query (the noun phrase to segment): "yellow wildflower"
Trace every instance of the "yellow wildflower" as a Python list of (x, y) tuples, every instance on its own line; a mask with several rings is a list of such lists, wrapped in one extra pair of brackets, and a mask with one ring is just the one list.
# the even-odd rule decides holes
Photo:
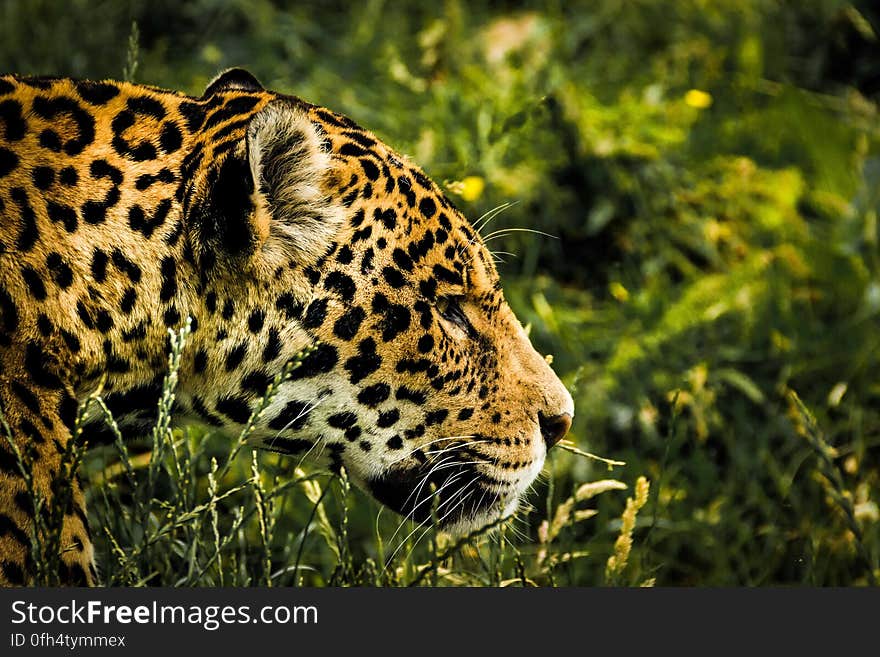
[(616, 281), (609, 284), (609, 290), (611, 294), (617, 301), (622, 302), (626, 302), (629, 298), (629, 292), (620, 282), (616, 282)]
[(479, 176), (468, 176), (459, 181), (451, 181), (446, 183), (446, 186), (451, 192), (460, 196), (467, 201), (473, 201), (479, 198), (482, 194), (485, 188), (485, 180)]
[(684, 100), (687, 105), (696, 109), (706, 109), (712, 105), (713, 101), (713, 97), (707, 92), (696, 89), (690, 89), (685, 95)]

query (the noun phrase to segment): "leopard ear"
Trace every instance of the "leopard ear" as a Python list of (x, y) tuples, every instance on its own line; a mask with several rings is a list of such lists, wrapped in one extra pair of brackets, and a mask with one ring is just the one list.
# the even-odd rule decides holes
[(325, 255), (344, 219), (342, 206), (327, 195), (324, 185), (331, 172), (331, 159), (318, 128), (310, 120), (305, 110), (282, 99), (270, 104), (253, 119), (247, 131), (247, 149), (251, 174), (256, 186), (255, 201), (255, 229), (267, 248), (292, 252), (294, 258), (305, 265)]
[(297, 262), (305, 266), (312, 264), (327, 253), (336, 233), (343, 223), (343, 207), (326, 194), (325, 182), (331, 173), (331, 157), (323, 147), (321, 136), (303, 108), (286, 99), (276, 99), (251, 117), (243, 140), (207, 175), (201, 196), (190, 211), (191, 241), (203, 273), (207, 275), (214, 266), (229, 263), (238, 268), (244, 257), (257, 258), (275, 264)]
[(247, 92), (255, 92), (264, 91), (263, 87), (256, 77), (248, 71), (242, 68), (231, 68), (222, 72), (209, 83), (204, 92), (202, 98), (205, 99), (217, 93), (237, 90)]

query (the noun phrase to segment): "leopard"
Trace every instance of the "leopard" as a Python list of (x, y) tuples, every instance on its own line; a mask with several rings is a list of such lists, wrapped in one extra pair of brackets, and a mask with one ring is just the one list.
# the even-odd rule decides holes
[[(516, 509), (543, 468), (548, 452), (568, 434), (574, 414), (573, 399), (505, 300), (496, 263), (477, 229), (424, 171), (343, 114), (267, 88), (245, 68), (221, 71), (200, 97), (133, 82), (11, 75), (0, 76), (0, 458), (0, 583), (7, 586), (34, 583), (33, 540), (50, 519), (57, 534), (58, 582), (71, 585), (99, 586), (84, 485), (69, 459), (72, 441), (109, 430), (95, 419), (84, 432), (78, 408), (99, 393), (126, 440), (150, 430), (168, 371), (169, 336), (186, 325), (190, 331), (180, 359), (173, 413), (175, 421), (200, 423), (232, 437), (251, 421), (250, 444), (291, 456), (308, 456), (346, 473), (356, 487), (395, 512), (422, 522), (434, 512), (442, 530), (454, 535), (470, 531)], [(265, 404), (267, 388), (277, 383), (272, 400)]]

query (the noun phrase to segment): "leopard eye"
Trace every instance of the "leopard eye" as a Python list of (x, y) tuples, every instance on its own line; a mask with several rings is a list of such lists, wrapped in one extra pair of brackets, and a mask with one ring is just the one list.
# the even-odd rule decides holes
[(438, 298), (436, 304), (438, 311), (443, 318), (468, 332), (469, 334), (473, 332), (473, 328), (470, 323), (461, 305), (464, 298), (463, 296), (446, 296)]

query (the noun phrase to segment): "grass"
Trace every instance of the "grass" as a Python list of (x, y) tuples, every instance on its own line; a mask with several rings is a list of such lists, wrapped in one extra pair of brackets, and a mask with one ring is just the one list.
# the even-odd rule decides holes
[[(246, 586), (351, 585), (384, 586), (450, 585), (489, 586), (571, 584), (567, 565), (578, 559), (602, 560), (607, 556), (569, 548), (564, 538), (574, 525), (591, 521), (598, 512), (584, 504), (598, 495), (627, 488), (624, 483), (611, 479), (580, 486), (571, 496), (555, 504), (547, 491), (540, 503), (553, 520), (539, 520), (536, 528), (524, 522), (524, 516), (500, 518), (457, 540), (438, 532), (433, 521), (426, 526), (400, 519), (353, 490), (345, 474), (312, 469), (292, 459), (248, 449), (248, 439), (259, 416), (306, 353), (301, 354), (277, 376), (238, 437), (216, 435), (195, 427), (172, 429), (172, 409), (180, 359), (189, 332), (188, 325), (171, 335), (171, 349), (156, 425), (144, 450), (135, 455), (118, 430), (98, 391), (83, 404), (80, 417), (94, 404), (104, 415), (117, 437), (112, 448), (98, 448), (84, 458), (83, 470), (100, 574), (105, 585), (148, 586)], [(57, 557), (64, 549), (52, 524), (36, 527), (33, 558), (46, 566), (36, 574), (39, 584), (56, 584)], [(637, 506), (628, 501), (619, 538), (608, 564), (607, 583), (625, 583), (630, 580), (626, 563), (631, 547)], [(76, 462), (81, 459), (86, 446), (82, 434), (68, 444)], [(647, 485), (642, 477), (636, 487), (643, 506)], [(34, 495), (36, 510), (46, 503)], [(22, 470), (27, 472), (27, 459), (20, 455)], [(552, 475), (544, 490), (553, 491)]]
[[(627, 489), (626, 484), (612, 477), (579, 484), (567, 497), (559, 492), (553, 466), (526, 506), (526, 512), (500, 518), (456, 540), (437, 531), (436, 520), (423, 526), (395, 517), (352, 488), (344, 470), (336, 473), (315, 469), (293, 459), (248, 449), (248, 439), (261, 413), (308, 351), (298, 355), (279, 372), (238, 437), (216, 435), (197, 427), (171, 428), (178, 365), (189, 333), (189, 325), (170, 333), (171, 350), (154, 428), (144, 449), (133, 453), (97, 391), (81, 405), (74, 436), (61, 460), (68, 473), (82, 465), (99, 569), (104, 586), (466, 586), (653, 585), (664, 577), (663, 564), (651, 563), (651, 543), (671, 528), (658, 521), (658, 495), (650, 502), (650, 482), (641, 475), (619, 518), (604, 517), (593, 501)], [(838, 455), (827, 443), (812, 414), (793, 391), (788, 391), (789, 411), (799, 433), (816, 453), (824, 490), (847, 524), (864, 567), (866, 582), (874, 586), (876, 566), (836, 459)], [(37, 585), (58, 585), (59, 556), (72, 546), (63, 546), (57, 529), (70, 488), (59, 489), (52, 504), (42, 498), (28, 476), (28, 456), (17, 449), (5, 420), (1, 424), (25, 478), (36, 516), (31, 548)], [(113, 446), (86, 453), (87, 443), (79, 427), (93, 404), (102, 412), (117, 438)], [(588, 454), (570, 445), (560, 458), (583, 458), (611, 470), (626, 464)], [(576, 538), (586, 525), (597, 538), (594, 547)], [(580, 580), (585, 567), (594, 573), (595, 581)]]

